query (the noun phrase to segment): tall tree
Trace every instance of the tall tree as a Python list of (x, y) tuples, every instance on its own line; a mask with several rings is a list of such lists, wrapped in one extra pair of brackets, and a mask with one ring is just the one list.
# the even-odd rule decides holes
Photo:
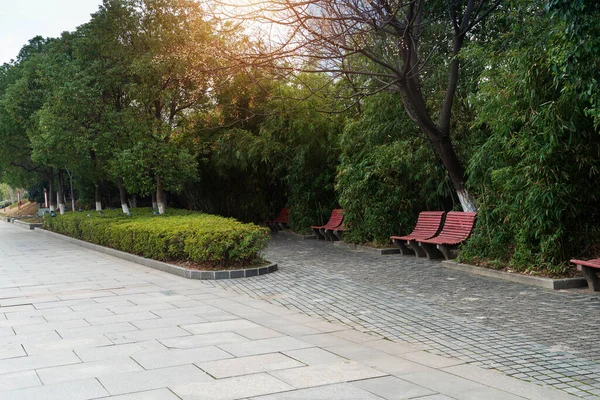
[[(453, 108), (460, 76), (460, 54), (464, 44), (476, 36), (479, 27), (503, 0), (466, 0), (434, 1), (414, 0), (400, 1), (378, 0), (274, 0), (267, 2), (252, 2), (244, 6), (231, 4), (224, 0), (219, 10), (209, 1), (204, 6), (230, 18), (235, 18), (242, 23), (249, 22), (252, 29), (264, 32), (265, 24), (273, 34), (262, 46), (248, 49), (245, 53), (228, 55), (237, 63), (259, 65), (276, 60), (288, 60), (280, 67), (287, 72), (300, 70), (326, 72), (336, 78), (345, 78), (352, 82), (357, 98), (383, 90), (389, 90), (399, 93), (407, 113), (431, 144), (447, 170), (464, 210), (471, 211), (476, 209), (475, 201), (465, 188), (465, 171), (451, 140)], [(440, 74), (432, 74), (432, 60), (446, 69), (445, 83), (433, 82)]]

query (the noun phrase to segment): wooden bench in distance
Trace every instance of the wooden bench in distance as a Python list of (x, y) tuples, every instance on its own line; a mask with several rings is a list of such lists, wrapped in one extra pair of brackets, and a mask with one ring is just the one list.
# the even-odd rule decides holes
[(325, 233), (328, 230), (333, 230), (341, 225), (343, 220), (343, 209), (333, 209), (330, 218), (327, 224), (320, 226), (311, 226), (311, 228), (315, 234), (318, 239), (322, 240), (326, 240), (330, 237)]
[(275, 220), (269, 220), (265, 221), (266, 224), (271, 230), (277, 232), (275, 231), (283, 230), (285, 226), (289, 223), (289, 208), (282, 208), (278, 216)]
[(578, 270), (581, 271), (585, 278), (588, 283), (589, 288), (594, 291), (600, 291), (600, 280), (596, 273), (600, 271), (600, 258), (595, 259), (587, 260), (581, 260), (573, 259), (569, 261), (576, 265)]
[(469, 237), (474, 227), (477, 212), (448, 212), (441, 232), (435, 237), (428, 239), (416, 240), (426, 254), (428, 259), (434, 259), (441, 258), (440, 255), (447, 259), (454, 258), (455, 248)]
[(438, 233), (442, 224), (443, 217), (445, 213), (442, 211), (424, 211), (419, 214), (417, 222), (413, 232), (405, 236), (391, 236), (390, 238), (399, 248), (402, 255), (413, 254), (413, 253), (418, 257), (426, 257), (426, 254), (420, 246), (415, 242), (418, 240), (424, 240), (432, 238)]

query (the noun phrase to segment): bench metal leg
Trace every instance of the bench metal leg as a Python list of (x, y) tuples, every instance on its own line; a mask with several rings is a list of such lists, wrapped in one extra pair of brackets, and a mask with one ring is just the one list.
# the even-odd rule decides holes
[(597, 270), (598, 269), (585, 266), (581, 266), (581, 271), (585, 278), (588, 284), (589, 289), (593, 290), (594, 291), (600, 291), (600, 280), (597, 275)]
[(415, 254), (414, 250), (406, 246), (406, 244), (401, 240), (393, 239), (393, 243), (399, 248), (401, 254), (404, 255), (411, 255)]
[(421, 244), (413, 240), (407, 242), (407, 245), (413, 250), (416, 257), (419, 258), (426, 258), (427, 256), (426, 252), (424, 250), (420, 245)]
[(335, 236), (336, 236), (338, 241), (342, 241), (342, 231), (336, 230), (333, 231), (333, 232)]
[(432, 244), (419, 242), (420, 243), (418, 243), (421, 248), (426, 254), (428, 260), (440, 259), (444, 257), (442, 253), (437, 249), (437, 246)]
[(312, 230), (315, 235), (317, 240), (326, 240), (326, 238), (322, 235), (321, 230), (322, 229), (312, 228)]
[(335, 236), (332, 230), (327, 229), (323, 229), (323, 233), (327, 240), (333, 242), (339, 239)]
[(438, 249), (443, 255), (446, 260), (449, 260), (455, 258), (456, 256), (454, 249), (450, 246), (446, 245), (438, 245), (437, 247)]

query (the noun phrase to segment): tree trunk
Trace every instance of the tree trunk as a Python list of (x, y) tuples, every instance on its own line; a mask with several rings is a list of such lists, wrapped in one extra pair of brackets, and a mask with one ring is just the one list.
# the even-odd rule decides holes
[(70, 182), (70, 194), (71, 198), (72, 212), (75, 212), (76, 208), (74, 193), (73, 180), (73, 173), (69, 171), (68, 171)]
[(158, 211), (160, 215), (164, 214), (165, 210), (164, 196), (164, 192), (163, 188), (162, 183), (159, 176), (157, 176), (156, 181), (156, 196)]
[(61, 215), (63, 215), (65, 211), (64, 194), (64, 184), (63, 173), (62, 169), (58, 169), (58, 184), (57, 193), (58, 201), (58, 205), (60, 212)]
[(127, 203), (127, 199), (123, 182), (122, 178), (118, 178), (117, 180), (119, 191), (121, 206), (124, 214), (129, 214), (129, 208)]
[(158, 209), (157, 200), (156, 191), (152, 191), (151, 194), (151, 201), (153, 210), (157, 210)]
[(54, 195), (54, 170), (51, 166), (50, 170), (49, 181), (49, 188), (48, 192), (49, 202), (49, 206), (51, 211), (55, 211), (56, 209), (56, 201)]
[(133, 195), (127, 200), (129, 200), (129, 204), (130, 208), (134, 209), (137, 208), (137, 197), (134, 195)]
[(100, 194), (99, 185), (97, 184), (95, 184), (95, 197), (96, 211), (102, 211), (101, 199)]
[(441, 160), (447, 171), (455, 189), (463, 210), (465, 212), (476, 212), (477, 208), (475, 200), (465, 187), (465, 172), (464, 168), (460, 162), (453, 146), (450, 140), (449, 136), (442, 136), (431, 140), (436, 154)]

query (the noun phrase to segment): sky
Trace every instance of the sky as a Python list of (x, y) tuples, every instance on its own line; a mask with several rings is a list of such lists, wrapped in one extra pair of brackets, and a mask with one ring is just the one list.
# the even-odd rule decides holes
[(92, 13), (96, 12), (103, 0), (0, 0), (0, 65), (16, 58), (21, 48), (32, 38), (38, 35), (45, 37), (59, 37), (63, 31), (73, 31), (79, 26), (89, 21)]

